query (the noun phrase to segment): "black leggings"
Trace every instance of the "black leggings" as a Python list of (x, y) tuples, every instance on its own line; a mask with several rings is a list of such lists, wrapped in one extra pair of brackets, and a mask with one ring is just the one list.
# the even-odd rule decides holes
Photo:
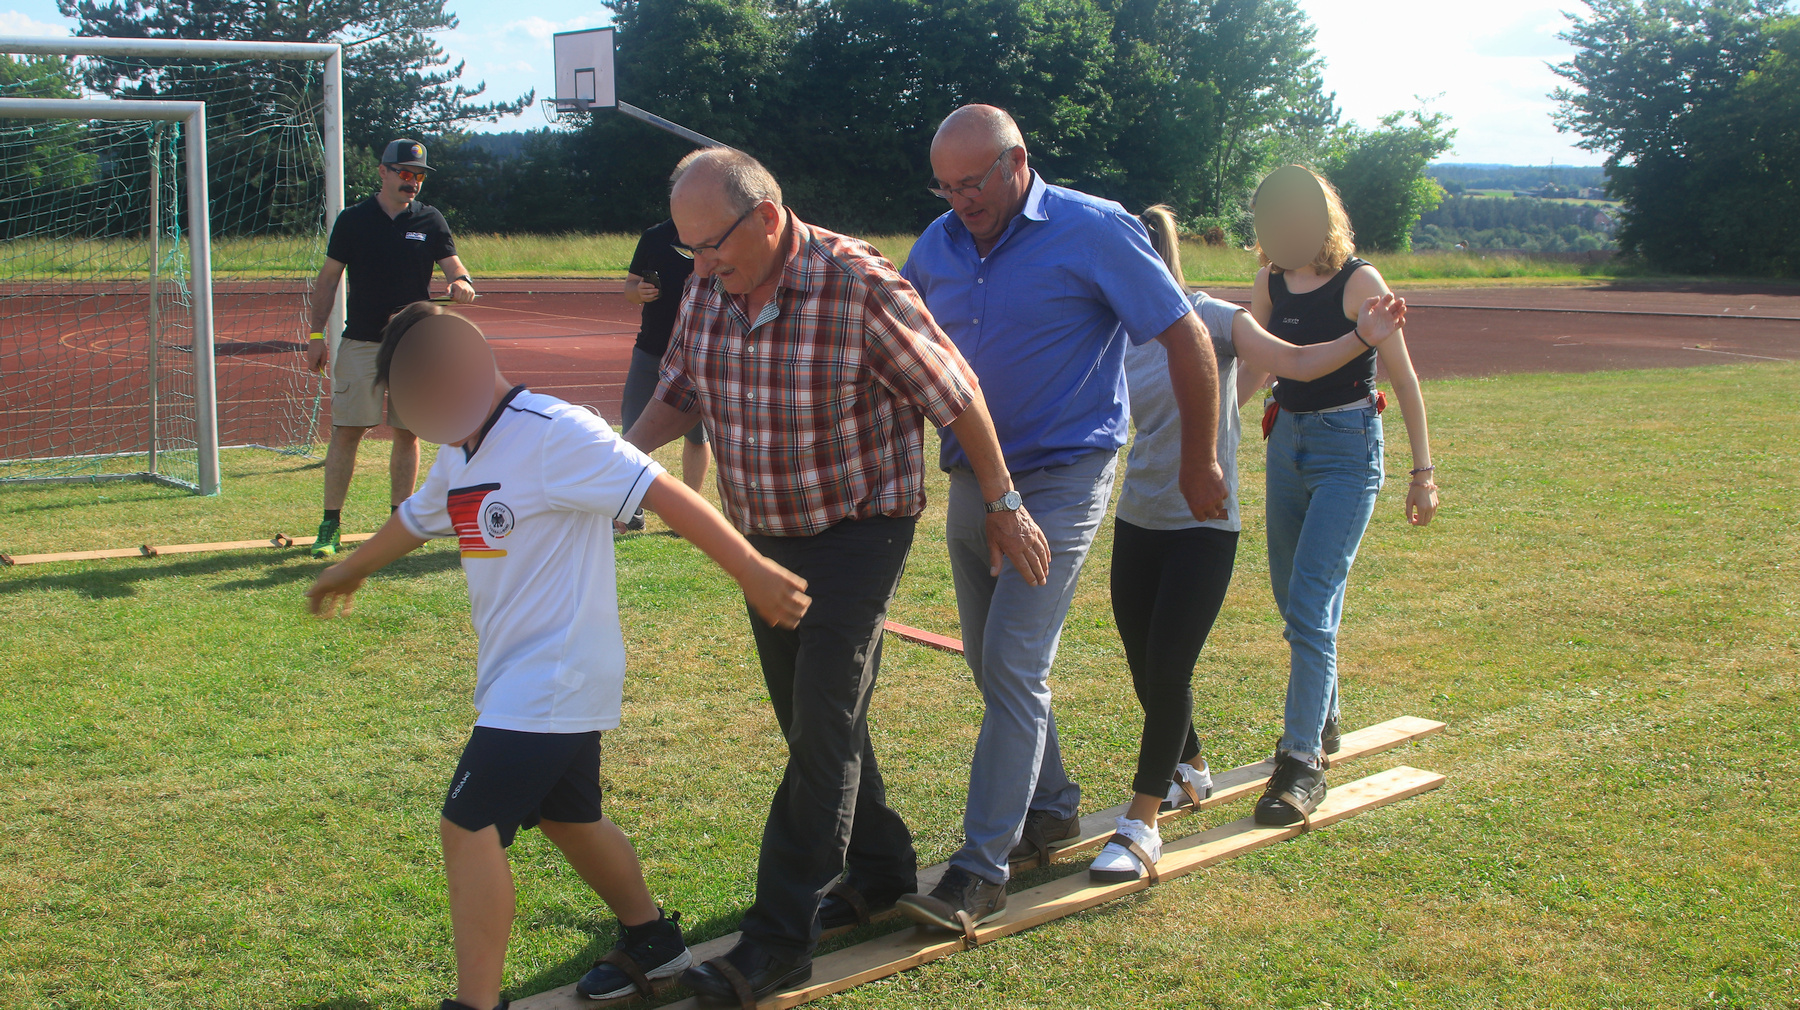
[(1132, 788), (1139, 794), (1162, 796), (1168, 791), (1178, 761), (1191, 762), (1201, 751), (1192, 723), (1191, 680), (1198, 656), (1221, 608), (1232, 575), (1239, 533), (1205, 527), (1153, 531), (1116, 519), (1110, 582), (1113, 611), (1138, 698), (1145, 712), (1140, 751)]

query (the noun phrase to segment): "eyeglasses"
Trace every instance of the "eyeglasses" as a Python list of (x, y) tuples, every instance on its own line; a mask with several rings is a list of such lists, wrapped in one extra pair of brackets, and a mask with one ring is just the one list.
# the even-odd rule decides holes
[(718, 240), (709, 244), (689, 245), (677, 241), (671, 244), (672, 248), (680, 255), (688, 259), (695, 259), (699, 253), (710, 251), (716, 252), (739, 226), (761, 205), (760, 202), (744, 212)]
[(383, 166), (390, 172), (399, 177), (402, 181), (411, 182), (422, 182), (426, 177), (426, 172), (406, 169), (389, 166)]
[(985, 187), (991, 180), (994, 173), (1015, 148), (1006, 148), (999, 156), (978, 184), (970, 186), (945, 187), (941, 185), (927, 187), (928, 191), (937, 197), (948, 200), (955, 196), (972, 200), (979, 196)]

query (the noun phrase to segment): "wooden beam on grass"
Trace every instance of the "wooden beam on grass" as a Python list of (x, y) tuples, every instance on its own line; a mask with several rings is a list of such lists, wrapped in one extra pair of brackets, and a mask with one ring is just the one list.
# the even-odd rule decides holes
[[(135, 557), (146, 557), (231, 550), (310, 546), (317, 537), (292, 538), (280, 533), (268, 540), (254, 540), (172, 545), (141, 545), (135, 548), (129, 548), (22, 555), (0, 555), (0, 565), (8, 566)], [(340, 543), (358, 543), (373, 538), (373, 533), (342, 535)]]
[[(1442, 722), (1412, 717), (1400, 717), (1344, 735), (1339, 753), (1333, 756), (1334, 767), (1437, 734), (1446, 727)], [(1273, 768), (1269, 762), (1261, 761), (1215, 774), (1215, 793), (1201, 807), (1206, 810), (1262, 789)], [(1052, 852), (1053, 859), (1069, 857), (1102, 845), (1115, 829), (1115, 818), (1127, 812), (1124, 804), (1086, 816), (1081, 821), (1081, 836), (1077, 841)], [(574, 1010), (597, 1005), (576, 992), (572, 984), (512, 1002), (515, 1010)], [(693, 946), (692, 954), (696, 962), (723, 955), (736, 944), (741, 935), (735, 932)], [(949, 863), (940, 863), (919, 869), (918, 882), (922, 891), (929, 891), (938, 882)], [(1193, 811), (1172, 811), (1159, 819), (1161, 825), (1188, 817)], [(897, 918), (900, 914), (891, 910), (874, 916), (876, 922)], [(826, 935), (841, 935), (843, 929)], [(632, 1002), (628, 999), (605, 1004)], [(1165, 851), (1175, 851), (1172, 844)], [(958, 939), (951, 946), (961, 946)], [(661, 987), (668, 988), (673, 979)]]
[[(770, 996), (758, 1004), (760, 1010), (784, 1010), (947, 957), (969, 946), (961, 936), (941, 931), (914, 928), (885, 935), (814, 959), (813, 979), (803, 986)], [(975, 931), (976, 942), (983, 944), (1066, 917), (1153, 886), (1143, 879), (1115, 884), (1094, 884), (1083, 871), (1010, 895), (1004, 917)], [(1309, 832), (1300, 825), (1281, 828), (1261, 827), (1247, 817), (1167, 845), (1158, 867), (1163, 882)], [(1333, 789), (1311, 818), (1311, 831), (1320, 830), (1353, 816), (1437, 788), (1446, 780), (1442, 774), (1401, 766)], [(665, 1010), (699, 1010), (708, 1005), (696, 997), (670, 1004)], [(520, 1010), (536, 1010), (539, 1004), (519, 1001)]]
[[(1338, 754), (1331, 755), (1332, 768), (1359, 758), (1380, 753), (1439, 733), (1445, 728), (1445, 723), (1414, 717), (1399, 717), (1343, 736)], [(1274, 770), (1272, 759), (1215, 773), (1212, 794), (1200, 804), (1199, 810), (1210, 809), (1261, 791)], [(1116, 818), (1127, 812), (1124, 804), (1081, 818), (1081, 832), (1078, 838), (1051, 851), (1053, 859), (1101, 847), (1116, 831)], [(1158, 819), (1159, 826), (1190, 816), (1197, 809), (1188, 807), (1162, 813)], [(1013, 865), (1015, 870), (1033, 868), (1039, 864), (1034, 862)]]
[(884, 623), (885, 631), (903, 639), (960, 655), (964, 652), (961, 640), (944, 636), (899, 624), (891, 620)]

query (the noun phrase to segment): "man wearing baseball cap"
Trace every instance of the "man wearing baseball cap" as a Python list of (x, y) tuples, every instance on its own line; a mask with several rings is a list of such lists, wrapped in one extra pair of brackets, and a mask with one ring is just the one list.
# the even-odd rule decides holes
[[(383, 329), (393, 312), (410, 303), (427, 300), (434, 262), (445, 272), (449, 300), (463, 305), (477, 297), (442, 213), (416, 199), (429, 169), (425, 146), (416, 140), (398, 139), (387, 145), (378, 168), (381, 187), (374, 195), (342, 211), (333, 225), (325, 259), (311, 294), (307, 364), (313, 372), (331, 369), (333, 430), (325, 461), (324, 516), (311, 552), (316, 559), (336, 554), (340, 544), (340, 514), (354, 470), (358, 446), (367, 430), (385, 421), (394, 429), (390, 461), (390, 505), (395, 508), (413, 492), (419, 461), (418, 440), (394, 411), (375, 375), (375, 360)], [(323, 333), (335, 301), (337, 285), (347, 269), (349, 277), (345, 325), (335, 362)]]

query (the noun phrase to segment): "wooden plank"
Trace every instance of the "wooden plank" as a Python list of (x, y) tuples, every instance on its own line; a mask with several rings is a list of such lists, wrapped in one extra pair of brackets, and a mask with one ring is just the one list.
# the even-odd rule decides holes
[[(1437, 734), (1445, 728), (1445, 723), (1413, 717), (1399, 717), (1344, 735), (1338, 754), (1332, 755), (1333, 768), (1359, 758), (1386, 752), (1403, 744)], [(1210, 809), (1261, 791), (1274, 770), (1272, 762), (1267, 760), (1215, 773), (1213, 794), (1199, 806), (1201, 810)], [(1128, 805), (1123, 804), (1082, 817), (1080, 838), (1052, 851), (1053, 858), (1074, 854), (1102, 846), (1116, 831), (1116, 818), (1126, 812)], [(1196, 811), (1188, 808), (1164, 813), (1159, 818), (1159, 826), (1190, 816)], [(1039, 865), (1034, 861), (1015, 865), (1015, 869), (1030, 869)]]
[(957, 654), (963, 654), (963, 645), (960, 639), (951, 638), (896, 623), (890, 620), (885, 622), (884, 626), (886, 631), (904, 639)]
[(280, 537), (266, 540), (256, 540), (173, 545), (145, 545), (142, 549), (145, 556), (153, 557), (163, 555), (197, 553), (214, 551), (280, 547), (285, 546)]
[(8, 556), (12, 565), (23, 565), (130, 557), (143, 557), (142, 547), (136, 548), (81, 551)]
[[(1344, 735), (1339, 753), (1334, 756), (1334, 766), (1391, 749), (1403, 743), (1434, 735), (1446, 727), (1442, 722), (1411, 717), (1400, 717)], [(1266, 760), (1232, 769), (1215, 775), (1215, 793), (1202, 807), (1207, 810), (1262, 788), (1273, 767)], [(1071, 855), (1103, 844), (1115, 829), (1115, 818), (1126, 811), (1125, 804), (1082, 818), (1082, 840), (1057, 850), (1056, 855)], [(595, 1005), (567, 986), (514, 1001), (517, 1010), (568, 1010)], [(695, 945), (691, 951), (696, 962), (724, 955), (738, 942), (739, 934), (735, 932)], [(939, 863), (919, 870), (918, 879), (921, 890), (927, 892), (936, 884), (949, 864)], [(1187, 811), (1176, 811), (1159, 819), (1162, 824), (1189, 815)], [(899, 916), (891, 910), (874, 917), (878, 922)], [(1335, 787), (1327, 796), (1328, 806), (1339, 790)], [(961, 947), (959, 939), (951, 945)]]
[[(965, 948), (962, 938), (946, 932), (916, 928), (893, 933), (814, 959), (814, 979), (803, 987), (774, 995), (758, 1004), (762, 1010), (784, 1010), (946, 957)], [(1010, 895), (1005, 917), (977, 931), (977, 941), (984, 944), (1079, 912), (1151, 886), (1142, 880), (1117, 884), (1094, 884), (1081, 872)], [(1165, 881), (1304, 834), (1303, 827), (1260, 828), (1249, 817), (1185, 838), (1167, 847), (1159, 869)], [(1446, 780), (1442, 774), (1401, 766), (1334, 789), (1313, 817), (1311, 830), (1319, 830), (1360, 813), (1437, 788)], [(711, 1005), (695, 997), (668, 1005), (664, 1010), (698, 1010)], [(582, 1004), (542, 1002), (536, 998), (514, 1002), (520, 1010)]]
[[(310, 546), (317, 537), (291, 538), (279, 533), (269, 540), (238, 541), (175, 545), (144, 545), (134, 548), (129, 548), (22, 555), (0, 555), (0, 565), (27, 565), (59, 562), (170, 555), (230, 550), (296, 546)], [(341, 535), (340, 543), (360, 543), (373, 538), (373, 533)]]
[[(316, 540), (316, 536), (289, 538), (278, 534), (278, 539), (285, 540), (288, 546), (311, 546)], [(340, 543), (357, 543), (367, 541), (373, 537), (375, 533), (364, 533), (360, 534), (346, 534), (340, 536)]]

